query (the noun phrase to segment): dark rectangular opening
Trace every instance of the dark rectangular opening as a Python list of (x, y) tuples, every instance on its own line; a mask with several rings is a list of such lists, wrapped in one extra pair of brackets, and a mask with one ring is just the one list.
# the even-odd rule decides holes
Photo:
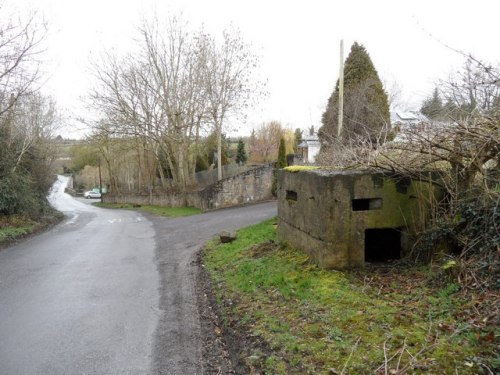
[(297, 192), (288, 190), (286, 190), (286, 198), (287, 200), (296, 201), (298, 197)]
[(386, 228), (382, 229), (365, 229), (365, 262), (384, 262), (391, 260), (400, 259), (401, 255), (401, 230), (397, 228)]
[(352, 202), (352, 210), (355, 211), (364, 211), (381, 209), (382, 207), (382, 198), (369, 198), (367, 199), (353, 199)]

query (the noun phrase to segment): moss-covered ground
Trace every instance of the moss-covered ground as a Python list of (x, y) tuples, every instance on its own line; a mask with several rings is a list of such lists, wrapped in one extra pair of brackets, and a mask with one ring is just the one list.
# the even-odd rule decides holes
[(290, 374), (487, 374), (498, 372), (498, 323), (495, 309), (480, 308), (488, 305), (487, 295), (472, 297), (463, 293), (456, 283), (431, 283), (432, 277), (430, 267), (380, 266), (349, 272), (322, 270), (311, 264), (307, 255), (277, 242), (275, 220), (239, 230), (237, 240), (229, 244), (222, 244), (215, 240), (206, 246), (204, 262), (211, 277), (223, 324), (230, 335), (237, 336), (232, 342), (242, 342), (245, 347), (233, 349), (247, 373)]

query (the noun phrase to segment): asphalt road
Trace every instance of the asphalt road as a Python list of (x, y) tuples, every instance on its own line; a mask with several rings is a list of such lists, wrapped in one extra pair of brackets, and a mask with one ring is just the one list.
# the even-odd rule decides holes
[(100, 209), (90, 205), (83, 199), (75, 199), (64, 193), (65, 178), (61, 176), (54, 186), (50, 196), (52, 204), (67, 215), (63, 222), (49, 231), (23, 242), (0, 251), (0, 375), (59, 374), (203, 374), (201, 331), (195, 289), (195, 255), (202, 244), (223, 229), (230, 230), (256, 223), (276, 215), (276, 206), (274, 202), (216, 211), (186, 218), (171, 219), (143, 215), (133, 211)]

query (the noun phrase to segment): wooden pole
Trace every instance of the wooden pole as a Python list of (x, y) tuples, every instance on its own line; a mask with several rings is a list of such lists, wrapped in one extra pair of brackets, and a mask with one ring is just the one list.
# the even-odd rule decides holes
[(344, 56), (343, 39), (340, 42), (340, 57), (339, 80), (339, 99), (338, 103), (339, 107), (338, 118), (338, 133), (337, 135), (340, 139), (343, 125), (343, 113), (344, 79), (344, 59), (343, 54)]
[(217, 128), (217, 165), (218, 181), (222, 180), (223, 176), (222, 169), (222, 130), (221, 128), (222, 124), (218, 124), (220, 125)]
[(99, 157), (98, 164), (99, 182), (99, 191), (100, 195), (101, 203), (103, 203), (102, 190), (102, 184), (101, 167), (101, 160)]

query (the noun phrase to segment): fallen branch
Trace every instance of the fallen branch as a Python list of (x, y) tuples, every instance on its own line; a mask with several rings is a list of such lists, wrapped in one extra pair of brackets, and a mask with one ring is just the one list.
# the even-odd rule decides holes
[(344, 375), (348, 364), (361, 339), (361, 336), (359, 336), (356, 341), (352, 348), (350, 353), (349, 356), (344, 364), (344, 365), (340, 374), (340, 375)]

